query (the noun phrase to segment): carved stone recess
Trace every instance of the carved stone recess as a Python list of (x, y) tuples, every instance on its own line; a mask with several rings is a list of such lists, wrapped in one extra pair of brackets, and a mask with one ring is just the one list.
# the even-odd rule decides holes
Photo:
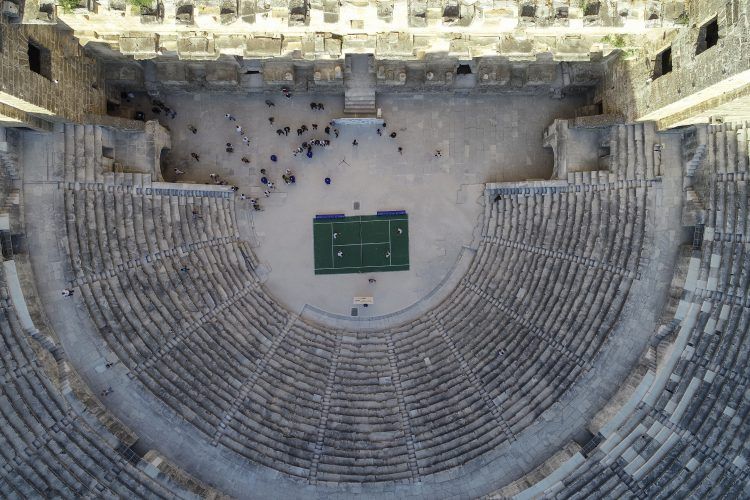
[(217, 59), (222, 54), (250, 57), (287, 58), (302, 60), (338, 59), (352, 53), (372, 53), (379, 59), (420, 60), (431, 54), (467, 59), (482, 56), (508, 56), (532, 61), (541, 52), (551, 52), (556, 60), (584, 60), (607, 35), (671, 29), (684, 11), (683, 0), (616, 1), (612, 0), (591, 1), (417, 0), (214, 0), (198, 3), (193, 0), (155, 0), (150, 9), (135, 9), (119, 0), (104, 0), (96, 5), (95, 12), (79, 9), (69, 13), (56, 12), (84, 44), (94, 42), (107, 44), (118, 53), (140, 59), (177, 55), (180, 59), (195, 60)]

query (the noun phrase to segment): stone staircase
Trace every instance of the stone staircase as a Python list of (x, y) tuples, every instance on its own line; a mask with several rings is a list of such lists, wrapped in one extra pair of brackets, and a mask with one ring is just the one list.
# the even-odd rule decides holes
[(345, 73), (345, 105), (344, 110), (345, 114), (365, 117), (374, 116), (376, 110), (375, 87), (375, 73), (372, 64), (372, 55), (366, 54), (354, 54), (346, 56)]

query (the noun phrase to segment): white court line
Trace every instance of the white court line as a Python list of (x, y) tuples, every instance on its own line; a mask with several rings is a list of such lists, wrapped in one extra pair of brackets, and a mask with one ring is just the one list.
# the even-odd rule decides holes
[[(331, 248), (332, 263), (335, 269), (335, 262), (334, 247), (333, 242)], [(333, 223), (330, 223), (331, 233), (332, 236), (333, 234)], [(332, 239), (333, 241), (333, 236)]]
[(364, 243), (344, 244), (340, 244), (334, 245), (335, 247), (348, 246), (355, 246), (374, 245), (378, 245), (387, 244), (391, 242), (385, 241), (381, 242)]

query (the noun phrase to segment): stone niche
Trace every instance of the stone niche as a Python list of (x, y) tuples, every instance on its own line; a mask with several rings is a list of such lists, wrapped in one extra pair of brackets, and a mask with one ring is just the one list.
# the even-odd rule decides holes
[(128, 36), (120, 37), (118, 43), (120, 52), (125, 55), (132, 55), (136, 60), (141, 59), (149, 59), (157, 56), (159, 44), (159, 35), (151, 33), (145, 33), (129, 32)]
[(407, 57), (412, 55), (414, 51), (414, 40), (412, 35), (408, 33), (398, 32), (386, 32), (377, 34), (376, 47), (376, 53), (379, 58), (400, 57)]
[(376, 81), (378, 85), (389, 86), (402, 86), (406, 84), (407, 76), (407, 69), (405, 63), (393, 62), (388, 63), (379, 63), (377, 67), (376, 76)]
[(237, 19), (238, 11), (238, 5), (236, 0), (225, 0), (220, 3), (219, 8), (219, 20), (221, 24), (229, 24), (233, 22)]
[(156, 73), (157, 79), (161, 84), (169, 86), (177, 85), (181, 85), (188, 82), (187, 68), (184, 63), (177, 61), (172, 61), (170, 62), (163, 62), (155, 63)]
[(310, 8), (308, 0), (289, 0), (288, 9), (289, 9), (288, 24), (290, 27), (295, 26), (304, 26), (309, 25), (309, 10)]
[(216, 51), (213, 36), (207, 33), (203, 33), (193, 32), (181, 33), (177, 41), (177, 52), (180, 59), (193, 60), (217, 60), (220, 54)]
[(340, 4), (338, 0), (323, 0), (322, 8), (323, 12), (324, 22), (329, 23), (335, 23), (339, 22), (340, 8)]
[(316, 61), (313, 68), (313, 81), (315, 85), (324, 86), (328, 87), (332, 86), (336, 87), (343, 86), (343, 61)]
[(175, 21), (178, 24), (188, 25), (192, 25), (194, 21), (194, 13), (195, 7), (191, 0), (180, 0), (177, 4), (176, 8)]
[(263, 80), (265, 84), (280, 85), (278, 84), (291, 86), (294, 85), (295, 77), (294, 79), (295, 72), (293, 63), (286, 62), (267, 61), (263, 63), (262, 70)]
[(247, 39), (246, 54), (247, 56), (260, 57), (277, 56), (281, 54), (282, 44), (282, 38), (279, 36), (255, 36)]
[(557, 78), (559, 64), (551, 63), (531, 63), (526, 68), (526, 73), (525, 84), (531, 86), (544, 86), (553, 84)]
[(379, 20), (389, 23), (393, 21), (393, 16), (394, 4), (393, 0), (377, 0), (376, 3), (377, 16)]
[(507, 61), (503, 61), (480, 59), (477, 68), (477, 79), (479, 87), (496, 87), (505, 86), (509, 84), (511, 77), (511, 69), (510, 65)]
[(236, 63), (218, 62), (214, 62), (210, 63), (207, 63), (205, 69), (205, 81), (213, 87), (222, 87), (229, 88), (236, 87), (239, 83), (238, 67)]
[(428, 87), (450, 87), (453, 85), (457, 63), (451, 64), (446, 63), (442, 64), (434, 63), (426, 64), (424, 76), (424, 84)]

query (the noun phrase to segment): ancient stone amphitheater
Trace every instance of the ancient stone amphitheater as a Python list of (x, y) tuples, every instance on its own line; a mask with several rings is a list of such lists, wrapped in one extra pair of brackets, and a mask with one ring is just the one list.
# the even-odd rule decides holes
[[(748, 1), (381, 2), (179, 3), (59, 5), (5, 0), (0, 28), (0, 326), (2, 345), (0, 409), (0, 495), (6, 498), (750, 498), (750, 302), (750, 202), (747, 191), (750, 172)], [(352, 316), (325, 309), (327, 297), (306, 297), (302, 308), (282, 291), (313, 277), (292, 277), (267, 264), (276, 248), (257, 234), (265, 219), (278, 224), (278, 203), (309, 203), (291, 192), (273, 193), (260, 213), (228, 186), (206, 182), (210, 168), (225, 168), (207, 156), (178, 183), (171, 171), (194, 139), (152, 107), (176, 99), (203, 103), (226, 95), (258, 104), (275, 98), (279, 113), (300, 114), (280, 101), (281, 86), (306, 102), (321, 95), (341, 116), (349, 172), (358, 169), (344, 120), (389, 122), (413, 95), (426, 103), (534, 97), (542, 108), (549, 96), (566, 104), (528, 140), (548, 154), (544, 177), (474, 158), (468, 137), (443, 160), (432, 160), (432, 144), (409, 143), (408, 147), (478, 188), (476, 202), (463, 209), (477, 221), (449, 249), (439, 276), (419, 289), (419, 300)], [(522, 115), (507, 132), (499, 131), (497, 149), (528, 147)], [(320, 278), (311, 285), (338, 301), (335, 287)], [(262, 168), (267, 151), (254, 148), (250, 169)], [(415, 167), (406, 182), (442, 174)], [(381, 279), (395, 299), (406, 282)], [(264, 187), (240, 180), (240, 190), (259, 195)], [(256, 112), (247, 124), (252, 131), (268, 124)], [(471, 116), (473, 132), (496, 119)], [(449, 195), (462, 200), (468, 188), (455, 185)], [(478, 158), (491, 148), (480, 133)], [(412, 250), (413, 268), (428, 256)], [(448, 225), (451, 212), (429, 214)], [(406, 117), (400, 135), (411, 133)]]

